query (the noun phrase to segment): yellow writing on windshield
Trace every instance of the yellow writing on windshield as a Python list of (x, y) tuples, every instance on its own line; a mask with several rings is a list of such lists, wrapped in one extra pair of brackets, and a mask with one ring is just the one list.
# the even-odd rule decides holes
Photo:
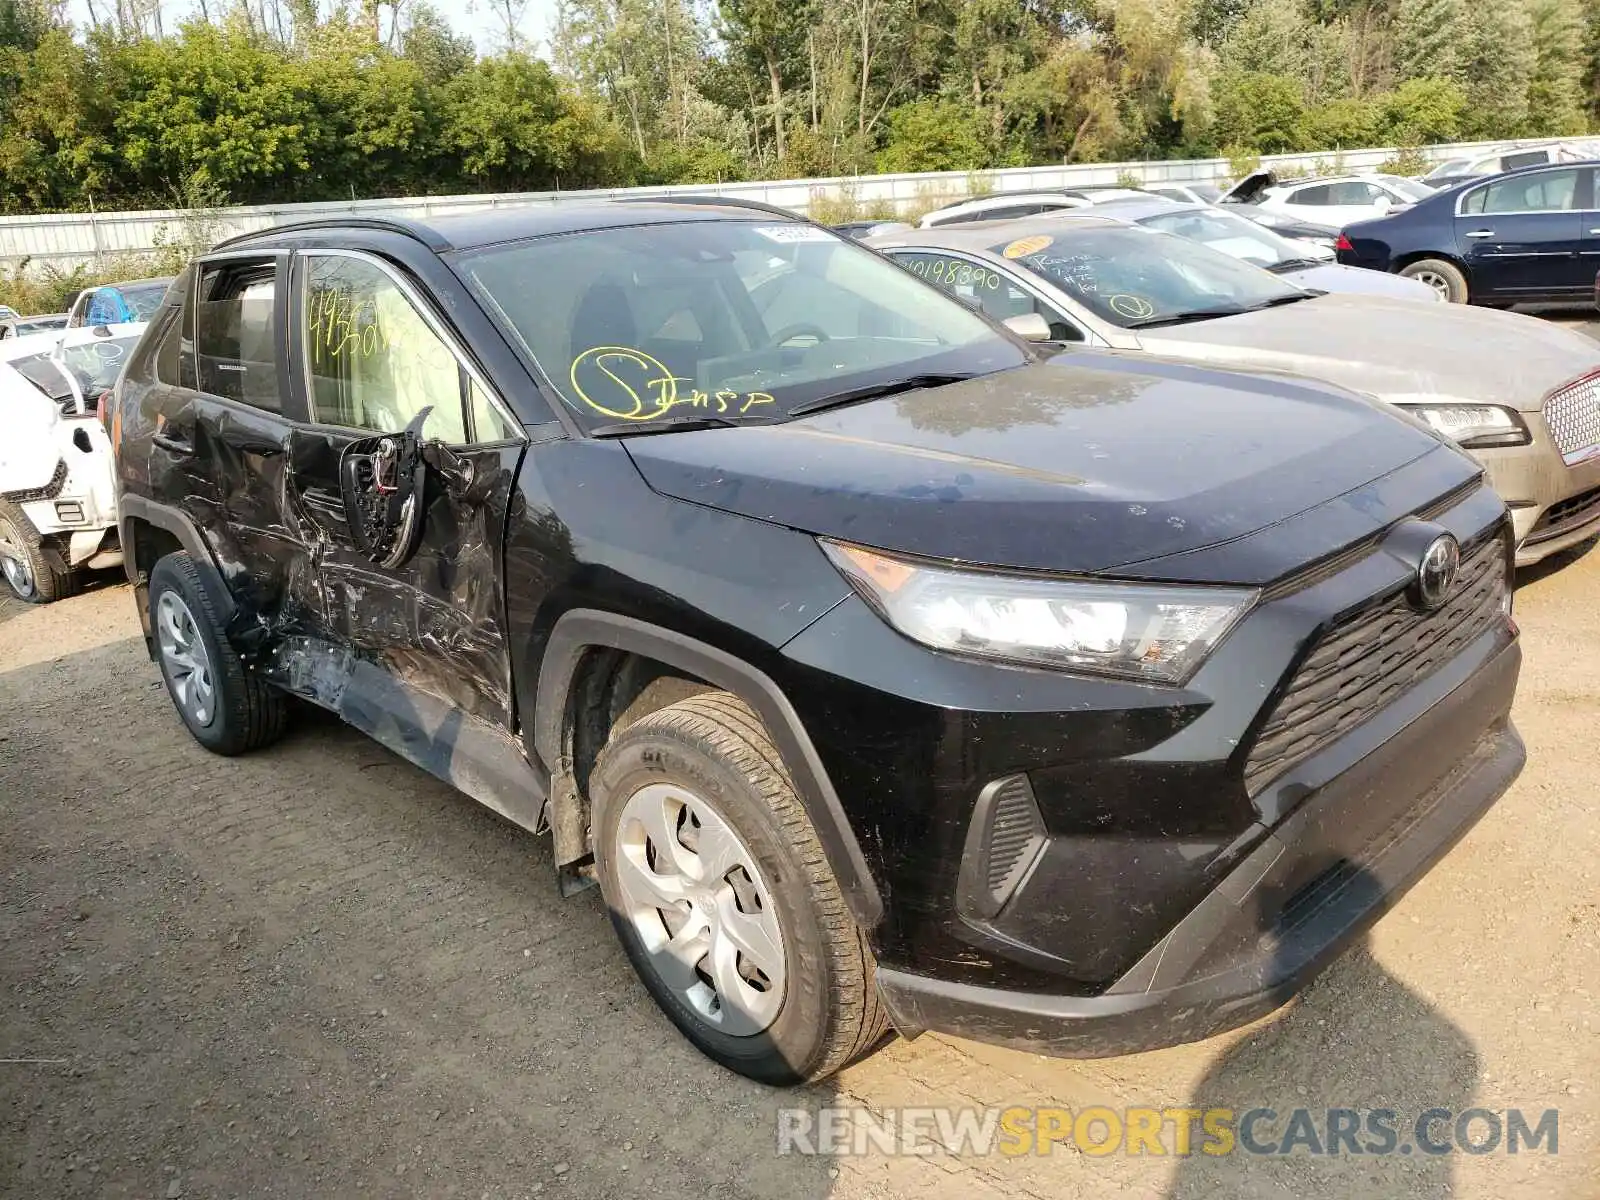
[(764, 392), (741, 392), (723, 389), (710, 392), (691, 386), (695, 380), (678, 376), (653, 356), (634, 348), (617, 346), (596, 346), (575, 357), (568, 374), (574, 395), (593, 411), (612, 419), (626, 421), (647, 421), (658, 418), (680, 405), (742, 415), (758, 406), (776, 403), (773, 396)]

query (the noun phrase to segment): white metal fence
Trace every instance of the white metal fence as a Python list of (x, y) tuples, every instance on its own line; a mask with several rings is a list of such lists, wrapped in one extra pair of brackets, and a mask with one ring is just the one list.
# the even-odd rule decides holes
[[(803, 212), (816, 200), (852, 198), (866, 209), (890, 204), (899, 212), (938, 197), (964, 197), (979, 177), (994, 191), (1025, 191), (1114, 182), (1128, 174), (1147, 184), (1214, 182), (1228, 175), (1227, 159), (1205, 159), (1005, 168), (976, 173), (954, 172), (596, 190), (577, 192), (526, 192), (235, 207), (203, 214), (204, 223), (220, 238), (288, 222), (339, 215), (431, 217), (490, 209), (557, 203), (570, 200), (708, 193), (761, 201)], [(203, 215), (181, 210), (136, 211), (0, 217), (0, 264), (11, 267), (21, 262), (70, 268), (82, 262), (96, 263), (114, 255), (145, 252), (179, 239), (187, 223)], [(1262, 164), (1292, 169), (1371, 170), (1398, 153), (1393, 147), (1265, 157)], [(1467, 143), (1423, 148), (1429, 159), (1487, 154), (1536, 141)]]

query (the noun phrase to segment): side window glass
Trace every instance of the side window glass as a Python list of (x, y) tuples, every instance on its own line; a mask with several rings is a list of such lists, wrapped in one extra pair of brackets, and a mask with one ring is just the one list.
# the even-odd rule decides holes
[(1485, 187), (1474, 190), (1463, 199), (1461, 210), (1463, 215), (1478, 215), (1484, 212), (1488, 189)]
[(1508, 213), (1570, 210), (1574, 207), (1577, 189), (1578, 171), (1574, 170), (1557, 170), (1513, 178), (1490, 184), (1485, 189), (1484, 213)]
[(994, 270), (961, 259), (929, 253), (893, 253), (894, 258), (920, 277), (925, 278), (980, 309), (993, 320), (1000, 321), (1029, 313), (1037, 313), (1050, 324), (1053, 340), (1082, 342), (1084, 334), (1061, 315), (1032, 294)]
[(1333, 203), (1330, 194), (1331, 190), (1328, 185), (1318, 185), (1302, 188), (1291, 194), (1290, 202), (1301, 205), (1325, 206)]
[(1524, 167), (1543, 164), (1549, 161), (1548, 152), (1543, 150), (1506, 154), (1502, 160), (1502, 166), (1504, 170), (1514, 170)]
[(243, 264), (229, 263), (204, 267), (200, 275), (195, 334), (198, 390), (273, 412), (283, 411), (278, 379), (278, 352), (276, 334), (276, 267), (272, 261)]
[(386, 271), (362, 259), (327, 255), (309, 257), (302, 308), (305, 354), (313, 419), (322, 423), (381, 432), (400, 432), (425, 408), (432, 409), (421, 429), (422, 436), (454, 444), (466, 444), (464, 372), (451, 350)]
[(472, 437), (475, 442), (484, 443), (512, 440), (520, 435), (518, 429), (512, 425), (478, 384), (469, 377), (469, 406), (472, 417)]

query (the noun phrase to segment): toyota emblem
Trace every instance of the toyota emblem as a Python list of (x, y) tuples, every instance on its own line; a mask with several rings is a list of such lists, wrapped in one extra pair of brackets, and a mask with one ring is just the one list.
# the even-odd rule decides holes
[(1456, 538), (1449, 534), (1444, 534), (1431, 541), (1424, 553), (1417, 571), (1416, 592), (1417, 606), (1424, 610), (1434, 610), (1442, 605), (1454, 587), (1460, 564), (1460, 548)]

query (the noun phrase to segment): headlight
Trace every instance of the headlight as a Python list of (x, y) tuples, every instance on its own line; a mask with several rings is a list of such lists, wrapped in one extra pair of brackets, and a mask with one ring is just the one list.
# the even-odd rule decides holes
[(1443, 404), (1414, 404), (1405, 406), (1407, 410), (1465, 449), (1527, 445), (1531, 440), (1528, 429), (1519, 414), (1508, 408), (1491, 405)]
[(824, 539), (821, 545), (837, 567), (894, 628), (915, 641), (937, 649), (1034, 666), (1168, 684), (1185, 682), (1253, 603), (1257, 593), (1244, 589), (1135, 584), (957, 570), (913, 562), (856, 546)]

